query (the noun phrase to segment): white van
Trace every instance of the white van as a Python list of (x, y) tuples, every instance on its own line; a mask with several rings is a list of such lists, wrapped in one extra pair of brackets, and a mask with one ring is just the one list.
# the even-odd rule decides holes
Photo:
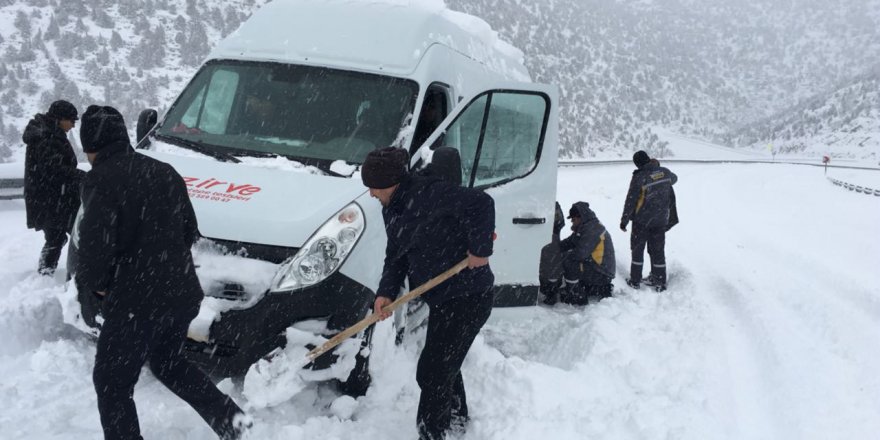
[[(215, 375), (242, 375), (253, 363), (287, 343), (284, 330), (295, 325), (326, 337), (362, 319), (370, 310), (381, 272), (386, 239), (380, 203), (368, 195), (357, 170), (369, 150), (394, 145), (410, 150), (415, 173), (431, 161), (432, 146), (452, 147), (461, 158), (461, 184), (483, 189), (495, 199), (497, 238), (491, 262), (496, 279), (496, 305), (533, 305), (537, 303), (539, 249), (550, 240), (557, 174), (557, 93), (554, 87), (531, 83), (518, 50), (500, 41), (482, 20), (444, 9), (377, 2), (274, 0), (255, 13), (238, 31), (220, 43), (157, 125), (155, 111), (144, 111), (138, 125), (139, 152), (173, 165), (186, 180), (204, 239), (193, 250), (206, 297), (201, 313), (191, 326), (190, 357)], [(367, 350), (359, 350), (354, 369), (340, 377), (350, 393), (361, 394), (369, 383)], [(95, 296), (79, 292), (83, 320), (96, 327), (99, 306), (89, 303)], [(328, 367), (337, 357), (330, 353), (317, 361), (314, 370)], [(370, 333), (361, 335), (362, 346), (369, 345)]]

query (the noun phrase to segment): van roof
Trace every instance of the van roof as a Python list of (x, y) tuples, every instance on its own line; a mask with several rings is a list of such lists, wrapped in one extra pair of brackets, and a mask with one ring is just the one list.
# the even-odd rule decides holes
[(430, 46), (437, 44), (443, 45), (481, 63), (495, 73), (509, 80), (530, 81), (530, 77), (523, 63), (523, 52), (501, 40), (485, 21), (469, 15), (447, 9), (441, 0), (274, 0), (262, 7), (236, 31), (217, 45), (208, 59), (237, 59), (275, 61), (330, 66), (404, 76), (413, 73), (422, 57)]

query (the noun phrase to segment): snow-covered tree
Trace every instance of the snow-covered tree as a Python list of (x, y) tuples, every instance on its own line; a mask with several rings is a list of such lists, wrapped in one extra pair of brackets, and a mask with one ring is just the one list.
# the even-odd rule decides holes
[(60, 29), (57, 21), (54, 14), (50, 18), (50, 20), (47, 28), (43, 36), (47, 40), (53, 40), (57, 39), (60, 35)]
[(110, 45), (112, 50), (116, 51), (124, 46), (124, 42), (121, 36), (115, 29), (112, 33), (110, 41)]
[(31, 20), (23, 10), (19, 10), (16, 14), (14, 21), (14, 25), (20, 33), (23, 38), (28, 39), (31, 37)]

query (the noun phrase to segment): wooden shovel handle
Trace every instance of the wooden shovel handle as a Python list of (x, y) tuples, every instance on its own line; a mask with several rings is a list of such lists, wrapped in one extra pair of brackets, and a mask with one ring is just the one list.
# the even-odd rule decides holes
[[(382, 309), (386, 312), (392, 312), (405, 303), (419, 296), (455, 275), (468, 266), (468, 259), (466, 258), (454, 266), (415, 289), (402, 296), (387, 306)], [(373, 313), (364, 319), (341, 332), (320, 346), (314, 349), (307, 354), (307, 358), (313, 361), (345, 340), (378, 321), (380, 315)]]

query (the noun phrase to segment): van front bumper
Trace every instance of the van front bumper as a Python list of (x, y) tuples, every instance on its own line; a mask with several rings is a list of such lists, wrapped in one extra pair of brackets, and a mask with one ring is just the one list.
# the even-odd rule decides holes
[[(321, 336), (329, 337), (361, 320), (369, 309), (375, 293), (341, 273), (336, 272), (322, 282), (306, 288), (287, 292), (267, 292), (259, 302), (248, 308), (224, 311), (210, 326), (210, 341), (201, 343), (188, 338), (185, 345), (187, 358), (199, 365), (207, 373), (214, 376), (226, 377), (244, 375), (251, 365), (278, 348), (286, 345), (285, 330), (299, 322), (309, 320), (322, 320), (327, 322), (327, 334)], [(327, 368), (335, 362), (336, 357), (331, 351), (317, 359), (309, 368), (316, 369)]]

